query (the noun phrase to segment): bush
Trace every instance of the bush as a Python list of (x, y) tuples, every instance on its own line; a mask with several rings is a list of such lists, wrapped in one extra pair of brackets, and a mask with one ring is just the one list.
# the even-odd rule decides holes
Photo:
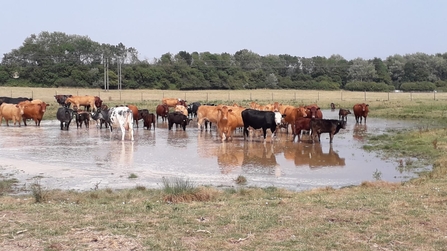
[(381, 92), (387, 92), (392, 91), (394, 90), (394, 86), (388, 85), (384, 83), (368, 82), (359, 82), (355, 81), (357, 82), (350, 82), (346, 84), (344, 89), (346, 90), (353, 91), (362, 91)]
[(436, 85), (434, 83), (428, 82), (409, 82), (401, 84), (400, 89), (406, 92), (412, 92), (410, 91), (421, 92), (433, 91), (436, 89)]

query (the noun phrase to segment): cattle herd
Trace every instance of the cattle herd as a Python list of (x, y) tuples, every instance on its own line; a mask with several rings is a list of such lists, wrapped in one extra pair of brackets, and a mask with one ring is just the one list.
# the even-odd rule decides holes
[[(83, 125), (88, 128), (91, 120), (95, 120), (100, 130), (103, 126), (112, 132), (113, 128), (120, 128), (122, 133), (122, 140), (126, 139), (124, 133), (129, 132), (130, 139), (134, 140), (133, 129), (134, 123), (138, 129), (138, 121), (143, 119), (143, 128), (150, 130), (161, 117), (162, 122), (168, 121), (168, 129), (172, 131), (173, 125), (180, 126), (184, 131), (193, 118), (197, 119), (198, 130), (209, 129), (214, 124), (217, 129), (217, 135), (222, 142), (233, 139), (233, 132), (238, 128), (243, 128), (244, 141), (249, 135), (249, 131), (252, 131), (251, 135), (255, 134), (257, 129), (262, 129), (263, 140), (266, 141), (267, 129), (270, 129), (272, 139), (279, 128), (283, 128), (288, 132), (290, 126), (293, 142), (297, 136), (301, 142), (301, 132), (310, 132), (312, 142), (319, 141), (321, 133), (328, 133), (332, 144), (334, 135), (341, 129), (345, 129), (347, 121), (347, 116), (351, 111), (343, 108), (339, 109), (339, 119), (323, 119), (323, 114), (319, 106), (315, 104), (300, 106), (283, 105), (277, 102), (265, 105), (260, 105), (252, 101), (248, 107), (242, 107), (237, 104), (227, 105), (203, 104), (196, 102), (187, 105), (185, 100), (174, 98), (163, 98), (161, 102), (156, 108), (155, 114), (151, 113), (146, 109), (139, 109), (134, 105), (123, 105), (109, 108), (98, 96), (54, 95), (55, 99), (59, 106), (56, 116), (60, 123), (61, 130), (68, 130), (70, 123), (74, 118), (78, 128), (82, 128)], [(48, 105), (41, 100), (22, 97), (15, 98), (5, 97), (0, 97), (0, 126), (3, 119), (9, 127), (9, 120), (21, 127), (21, 121), (26, 127), (28, 119), (33, 119), (36, 126), (39, 126)], [(352, 106), (356, 123), (362, 123), (363, 118), (365, 125), (369, 109), (368, 104), (363, 103)], [(335, 105), (331, 102), (331, 109), (335, 111)], [(174, 108), (174, 112), (170, 112), (170, 108)]]

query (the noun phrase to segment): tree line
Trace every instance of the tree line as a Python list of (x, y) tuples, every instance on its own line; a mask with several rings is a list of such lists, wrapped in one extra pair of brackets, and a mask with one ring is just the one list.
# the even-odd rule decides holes
[(328, 58), (319, 56), (308, 58), (285, 54), (262, 56), (247, 49), (243, 49), (233, 54), (226, 53), (192, 52), (181, 51), (176, 54), (166, 53), (151, 61), (138, 59), (138, 50), (120, 43), (117, 45), (103, 44), (93, 41), (88, 36), (68, 35), (62, 32), (42, 32), (37, 35), (33, 34), (24, 40), (22, 45), (3, 56), (0, 66), (0, 85), (7, 86), (101, 88), (107, 79), (109, 89), (123, 88), (128, 89), (153, 89), (196, 90), (212, 89), (220, 90), (255, 89), (267, 88), (272, 89), (303, 89), (324, 90), (383, 91), (401, 90), (406, 91), (447, 91), (447, 53), (432, 55), (421, 53), (388, 56), (385, 60), (377, 58), (367, 60), (360, 58), (348, 60), (339, 55), (333, 55)]

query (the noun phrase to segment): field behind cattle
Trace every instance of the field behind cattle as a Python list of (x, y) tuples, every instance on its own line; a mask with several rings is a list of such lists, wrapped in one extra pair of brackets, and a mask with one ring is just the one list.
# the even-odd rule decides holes
[[(366, 182), (361, 185), (339, 189), (324, 188), (301, 192), (292, 192), (272, 187), (263, 189), (236, 184), (231, 188), (196, 187), (190, 190), (184, 189), (174, 196), (169, 189), (147, 189), (143, 186), (122, 190), (99, 190), (94, 187), (89, 192), (59, 191), (49, 191), (39, 186), (38, 178), (29, 184), (30, 194), (20, 195), (8, 194), (13, 177), (2, 177), (3, 168), (0, 162), (0, 246), (7, 250), (237, 250), (444, 250), (447, 246), (447, 155), (446, 99), (442, 97), (411, 100), (407, 94), (398, 93), (400, 99), (382, 99), (386, 93), (367, 93), (366, 102), (370, 104), (372, 116), (412, 119), (426, 121), (428, 125), (411, 132), (392, 132), (368, 138), (366, 148), (391, 156), (426, 159), (433, 167), (432, 172), (421, 174), (420, 178), (402, 183)], [(323, 107), (332, 102), (347, 107), (362, 100), (363, 93), (356, 93), (361, 96), (337, 101), (341, 92), (296, 91), (309, 99), (289, 99), (285, 91), (283, 97), (276, 100), (299, 104), (316, 103)], [(65, 94), (65, 89), (52, 89), (39, 94), (33, 91), (34, 98), (52, 101), (54, 93)], [(208, 100), (248, 103), (250, 99), (244, 91), (239, 99), (227, 100), (224, 92)], [(105, 102), (133, 102), (141, 104), (158, 103), (164, 93), (160, 91), (154, 99), (132, 100), (110, 100)], [(263, 100), (254, 95), (269, 91), (252, 91), (252, 101), (271, 103), (267, 93)], [(207, 101), (191, 94), (186, 92), (187, 101)], [(13, 96), (29, 96), (24, 92), (15, 94), (18, 89), (12, 88)], [(178, 95), (183, 92), (165, 92), (165, 97)], [(79, 95), (98, 95), (94, 93), (82, 93), (79, 89)], [(271, 91), (274, 97), (282, 92)], [(230, 92), (231, 98), (240, 91)], [(138, 91), (133, 91), (132, 96), (139, 96)], [(6, 94), (1, 90), (0, 96), (11, 96)], [(311, 96), (320, 93), (320, 99)], [(428, 126), (436, 122), (436, 127)]]

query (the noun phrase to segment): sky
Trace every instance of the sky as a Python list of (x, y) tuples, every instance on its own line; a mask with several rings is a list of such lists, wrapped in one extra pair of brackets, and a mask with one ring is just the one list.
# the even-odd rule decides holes
[(447, 53), (447, 1), (443, 0), (270, 0), (144, 0), (80, 0), (72, 1), (50, 0), (16, 0), (14, 1), (3, 1), (0, 10), (0, 56), (19, 48), (25, 40), (33, 34), (37, 35), (41, 32), (63, 32), (68, 35), (88, 36), (94, 42), (116, 45), (122, 42), (127, 48), (132, 47), (138, 51), (139, 59), (150, 61), (166, 53), (176, 54), (181, 51), (192, 52), (228, 53), (233, 54), (241, 50), (246, 49), (262, 56), (285, 54), (308, 58), (316, 56), (328, 57), (338, 54), (348, 60), (357, 58), (370, 59), (376, 57), (384, 59), (395, 54), (403, 55), (421, 52), (429, 54)]

